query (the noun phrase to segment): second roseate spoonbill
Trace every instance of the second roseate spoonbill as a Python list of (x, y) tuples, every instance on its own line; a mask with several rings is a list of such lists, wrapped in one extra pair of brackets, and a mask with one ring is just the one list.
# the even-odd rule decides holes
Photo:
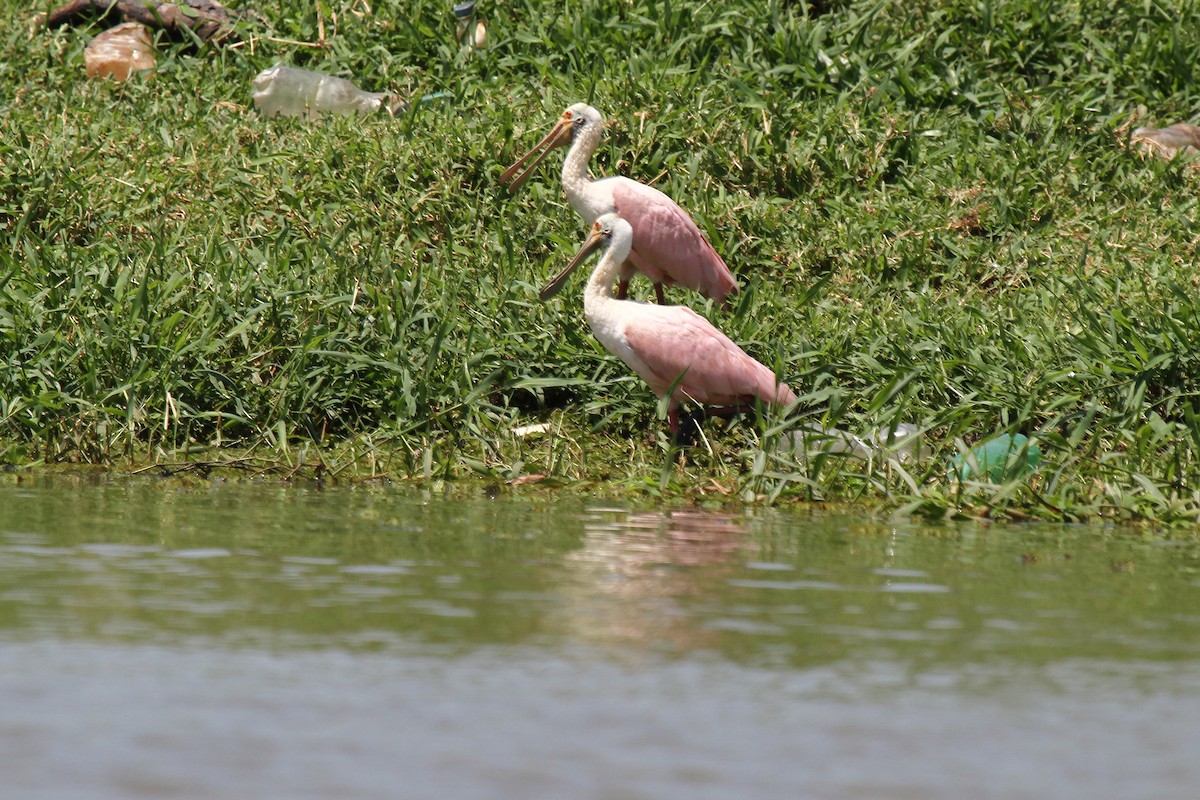
[(631, 225), (617, 214), (603, 214), (593, 225), (589, 237), (574, 258), (539, 294), (543, 300), (556, 294), (573, 271), (598, 247), (605, 250), (588, 282), (584, 297), (585, 315), (593, 333), (609, 351), (620, 358), (645, 381), (660, 399), (669, 396), (668, 415), (671, 433), (679, 431), (678, 406), (685, 400), (721, 408), (726, 412), (745, 410), (756, 401), (773, 405), (785, 405), (795, 401), (795, 395), (787, 385), (778, 381), (773, 371), (751, 357), (703, 317), (688, 307), (655, 305), (614, 298), (611, 288), (628, 256), (636, 234)]
[[(722, 304), (738, 289), (732, 273), (687, 213), (662, 191), (622, 176), (592, 180), (588, 173), (588, 162), (600, 143), (604, 122), (599, 110), (581, 102), (566, 109), (551, 132), (537, 145), (502, 174), (501, 179), (514, 193), (524, 183), (549, 152), (558, 147), (570, 145), (562, 169), (562, 186), (569, 202), (589, 226), (605, 213), (618, 213), (633, 229), (633, 245), (626, 263), (621, 265), (617, 299), (626, 298), (630, 277), (636, 270), (653, 281), (658, 304), (665, 304), (663, 285), (677, 284), (694, 290)], [(536, 155), (527, 168), (520, 169)]]

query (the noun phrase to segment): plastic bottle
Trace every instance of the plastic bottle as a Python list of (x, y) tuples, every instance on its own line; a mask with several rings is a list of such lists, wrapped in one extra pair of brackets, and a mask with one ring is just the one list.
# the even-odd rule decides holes
[(482, 49), (486, 47), (487, 39), (487, 30), (486, 21), (481, 17), (476, 16), (476, 0), (466, 0), (453, 6), (453, 12), (456, 18), (457, 39), (461, 46), (477, 49)]
[(836, 427), (825, 428), (815, 423), (803, 424), (792, 436), (793, 446), (808, 452), (821, 452), (852, 457), (865, 460), (873, 458), (893, 458), (902, 463), (917, 461), (923, 456), (919, 429), (913, 424), (901, 423), (890, 428), (873, 431), (862, 437)]
[(1200, 153), (1200, 127), (1186, 123), (1177, 123), (1163, 128), (1143, 127), (1134, 130), (1131, 136), (1132, 141), (1148, 143), (1156, 147), (1163, 156), (1169, 158), (1173, 156), (1178, 152), (1189, 153)]
[(902, 463), (919, 461), (928, 453), (923, 449), (920, 429), (916, 425), (909, 423), (900, 423), (888, 428), (874, 430), (868, 435), (867, 440), (875, 450), (876, 456), (890, 456)]
[(265, 116), (304, 116), (312, 119), (324, 113), (344, 114), (385, 112), (393, 116), (404, 111), (408, 104), (390, 93), (376, 93), (363, 91), (348, 80), (303, 69), (278, 65), (258, 73), (253, 82), (253, 99), (255, 107)]

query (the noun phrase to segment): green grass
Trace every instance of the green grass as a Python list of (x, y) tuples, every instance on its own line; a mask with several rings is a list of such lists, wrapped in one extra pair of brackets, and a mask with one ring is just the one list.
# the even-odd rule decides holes
[[(1198, 295), (1200, 159), (1153, 160), (1127, 148), (1131, 127), (1195, 119), (1200, 100), (1193, 50), (1200, 3), (830, 2), (817, 10), (782, 2), (516, 2), (479, 5), (491, 24), (487, 51), (459, 51), (449, 2), (315, 4), (260, 3), (237, 48), (160, 40), (158, 73), (122, 84), (84, 79), (82, 50), (96, 28), (35, 29), (26, 5), (5, 1), (0, 60), (0, 460), (16, 466), (85, 461), (120, 469), (242, 457), (347, 480), (377, 474), (417, 481), (508, 480), (536, 474), (592, 492), (774, 501), (850, 501), (925, 514), (1194, 521), (1200, 513), (1200, 318)], [(675, 291), (788, 381), (802, 398), (794, 417), (859, 431), (910, 421), (923, 429), (928, 456), (916, 465), (799, 453), (777, 446), (795, 418), (708, 422), (693, 447), (673, 453), (650, 391), (592, 338), (582, 318), (582, 280), (548, 305), (535, 292), (582, 241), (583, 228), (560, 194), (557, 156), (514, 198), (496, 184), (500, 171), (541, 137), (565, 106), (589, 100), (611, 120), (593, 170), (653, 182), (692, 212), (744, 287), (731, 314)], [(453, 95), (402, 118), (260, 119), (249, 106), (251, 77), (279, 61), (346, 76), (368, 89)], [(1046, 456), (1036, 476), (995, 486), (948, 481), (949, 458), (1006, 430), (1034, 437)], [(518, 437), (512, 429), (545, 421), (549, 431)]]

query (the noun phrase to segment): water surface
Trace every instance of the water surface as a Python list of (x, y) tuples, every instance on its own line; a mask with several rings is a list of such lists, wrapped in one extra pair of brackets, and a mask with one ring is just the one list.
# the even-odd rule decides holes
[(391, 487), (321, 490), (252, 483), (174, 484), (59, 480), (13, 481), (0, 486), (0, 768), (8, 796), (24, 798), (309, 798), (480, 797), (549, 798), (1193, 798), (1200, 778), (1200, 541), (1194, 533), (1133, 532), (1101, 527), (889, 523), (824, 512), (656, 510), (587, 502), (585, 498), (448, 498)]

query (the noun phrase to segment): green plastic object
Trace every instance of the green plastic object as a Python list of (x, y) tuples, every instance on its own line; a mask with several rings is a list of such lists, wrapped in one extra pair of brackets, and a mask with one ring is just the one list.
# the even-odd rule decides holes
[(983, 479), (997, 483), (1007, 478), (1024, 476), (1034, 471), (1042, 458), (1041, 449), (1035, 444), (1031, 444), (1024, 434), (1001, 434), (974, 448), (969, 453), (956, 456), (951, 462), (950, 477), (962, 480)]

